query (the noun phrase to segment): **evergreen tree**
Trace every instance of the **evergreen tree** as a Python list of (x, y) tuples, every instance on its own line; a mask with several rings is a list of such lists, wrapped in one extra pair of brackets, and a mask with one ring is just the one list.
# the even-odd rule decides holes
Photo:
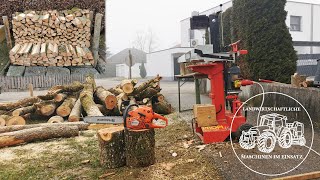
[(140, 70), (140, 74), (141, 78), (146, 78), (147, 74), (146, 69), (143, 61), (140, 67), (139, 66)]
[(287, 83), (290, 81), (290, 77), (296, 70), (296, 66), (297, 56), (292, 43), (292, 38), (285, 23), (287, 12), (283, 9), (285, 8), (286, 0), (234, 0), (232, 21), (233, 31), (233, 37), (242, 40), (242, 48), (247, 49), (250, 53), (244, 58), (244, 62), (241, 66), (244, 76), (256, 80), (260, 78), (273, 80)]

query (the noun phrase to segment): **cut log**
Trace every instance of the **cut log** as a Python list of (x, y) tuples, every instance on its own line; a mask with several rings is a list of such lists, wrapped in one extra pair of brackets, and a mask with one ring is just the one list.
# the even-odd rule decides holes
[(155, 163), (155, 133), (154, 129), (133, 130), (127, 129), (125, 131), (125, 142), (126, 152), (125, 150), (126, 158), (126, 165), (130, 167), (146, 167), (151, 165)]
[(110, 110), (106, 109), (106, 107), (104, 105), (100, 104), (96, 104), (96, 105), (100, 111), (103, 115), (107, 115), (108, 114)]
[(133, 85), (132, 80), (123, 80), (121, 83), (120, 87), (123, 91), (124, 93), (129, 94), (133, 92), (134, 90), (134, 83)]
[(70, 126), (74, 126), (78, 127), (80, 131), (83, 131), (88, 130), (89, 126), (89, 124), (88, 123), (78, 122), (70, 122), (72, 123), (66, 122), (68, 123), (56, 123), (52, 124), (46, 123), (37, 124), (23, 125), (10, 126), (0, 127), (0, 134), (3, 133), (9, 132), (18, 131), (25, 129), (29, 129), (39, 127), (47, 127), (64, 126), (68, 127)]
[(71, 122), (76, 122), (80, 121), (82, 111), (82, 107), (80, 99), (78, 99), (75, 104), (68, 118), (68, 121)]
[(99, 100), (106, 108), (110, 110), (113, 109), (117, 106), (117, 99), (115, 95), (113, 95), (113, 94), (102, 87), (101, 86), (96, 88), (95, 95)]
[(56, 114), (62, 117), (66, 117), (69, 116), (75, 104), (76, 100), (75, 98), (71, 97), (68, 98), (58, 107), (56, 111), (58, 113)]
[(0, 126), (5, 126), (7, 121), (10, 119), (10, 116), (6, 115), (0, 115)]
[(54, 116), (50, 118), (47, 123), (63, 123), (64, 121), (63, 117), (59, 116)]
[(80, 99), (82, 106), (84, 110), (87, 114), (87, 116), (103, 116), (103, 115), (99, 109), (96, 105), (93, 99), (93, 91), (95, 84), (94, 80), (91, 79), (93, 78), (86, 78), (86, 83), (84, 84), (84, 88), (80, 95)]
[(62, 93), (58, 93), (60, 94), (56, 94), (54, 97), (54, 100), (57, 102), (61, 102), (65, 101), (66, 97), (67, 99), (67, 94)]
[(314, 85), (314, 81), (312, 80), (305, 80), (307, 81), (303, 81), (301, 84), (301, 87), (305, 87), (305, 88), (309, 87), (313, 87)]
[(24, 107), (32, 105), (35, 103), (39, 102), (40, 100), (40, 99), (36, 97), (33, 97), (29, 98), (23, 99), (17, 102), (13, 103), (1, 103), (0, 106), (0, 110), (5, 110), (7, 111), (21, 107)]
[(137, 99), (138, 100), (143, 100), (145, 98), (151, 98), (159, 93), (161, 89), (151, 88), (153, 87), (150, 87), (146, 88), (146, 89), (135, 96)]
[(16, 145), (24, 143), (36, 141), (41, 140), (45, 140), (54, 138), (58, 138), (65, 137), (65, 138), (77, 136), (79, 132), (79, 130), (77, 126), (55, 126), (51, 127), (39, 127), (28, 129), (17, 131), (0, 134), (0, 147), (4, 147)]
[(44, 101), (40, 103), (35, 104), (35, 105), (37, 108), (38, 115), (39, 114), (45, 116), (51, 116), (55, 111), (58, 106), (57, 102), (50, 100), (52, 101)]
[(170, 104), (165, 101), (161, 102), (159, 102), (152, 105), (154, 106), (152, 106), (155, 113), (166, 115), (172, 113), (172, 109), (171, 104)]
[(25, 119), (23, 117), (19, 116), (12, 116), (14, 117), (10, 117), (6, 122), (6, 126), (21, 125), (25, 125), (26, 123)]
[(48, 94), (56, 94), (66, 92), (77, 92), (83, 89), (83, 84), (82, 84), (79, 82), (73, 82), (73, 84), (64, 86), (55, 86), (48, 90)]
[(116, 96), (117, 96), (122, 93), (123, 93), (123, 90), (117, 87), (113, 88), (111, 88), (106, 91), (108, 91), (115, 95)]
[(101, 166), (105, 168), (110, 169), (122, 167), (126, 165), (125, 156), (125, 152), (124, 131), (124, 127), (114, 127), (112, 128), (108, 128), (99, 130), (97, 134), (99, 143), (100, 161)]
[(15, 110), (12, 112), (12, 116), (20, 116), (30, 113), (34, 113), (36, 109), (37, 108), (33, 105), (31, 106), (23, 107)]
[(134, 89), (134, 93), (133, 91), (132, 95), (136, 95), (143, 91), (147, 88), (150, 87), (154, 87), (159, 84), (159, 83), (162, 78), (161, 76), (157, 75), (158, 76), (154, 78), (149, 80), (149, 81), (143, 83)]
[(305, 82), (307, 77), (303, 75), (298, 75), (300, 74), (296, 73), (295, 74), (291, 76), (291, 85), (295, 86), (296, 87), (300, 87), (300, 83), (304, 82), (304, 80)]

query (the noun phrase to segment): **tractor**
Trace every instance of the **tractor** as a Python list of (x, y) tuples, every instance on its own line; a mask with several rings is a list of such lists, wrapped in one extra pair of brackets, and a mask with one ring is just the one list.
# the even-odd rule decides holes
[(293, 145), (297, 145), (304, 146), (306, 142), (304, 135), (304, 124), (297, 121), (295, 121), (292, 123), (287, 123), (287, 117), (276, 113), (268, 114), (260, 116), (259, 125), (252, 127), (246, 126), (248, 130), (243, 130), (241, 135), (239, 141), (240, 146), (244, 149), (253, 149), (256, 145), (259, 151), (265, 153), (271, 153), (274, 149), (277, 143), (282, 148), (289, 148)]

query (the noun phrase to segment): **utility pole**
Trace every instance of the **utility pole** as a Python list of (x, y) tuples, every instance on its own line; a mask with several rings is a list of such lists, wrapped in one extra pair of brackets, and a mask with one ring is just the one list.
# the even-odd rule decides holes
[(129, 50), (129, 79), (132, 79), (132, 68), (131, 70), (132, 66), (132, 57), (131, 50)]

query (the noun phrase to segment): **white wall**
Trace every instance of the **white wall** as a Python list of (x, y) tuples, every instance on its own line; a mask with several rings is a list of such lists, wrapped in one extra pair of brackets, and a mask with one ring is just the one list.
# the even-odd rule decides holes
[[(288, 11), (288, 15), (286, 21), (288, 28), (290, 27), (290, 15), (297, 16), (302, 16), (302, 31), (300, 32), (294, 31), (290, 31), (291, 35), (292, 35), (293, 41), (320, 41), (320, 19), (319, 21), (320, 13), (320, 2), (309, 0), (288, 0), (286, 5), (285, 10)], [(180, 22), (181, 28), (181, 46), (185, 47), (190, 46), (189, 37), (190, 22), (190, 18), (186, 18)], [(320, 47), (295, 47), (296, 51), (300, 54), (307, 54), (314, 53), (312, 54), (320, 53)], [(220, 10), (220, 6), (213, 8), (203, 12), (199, 15), (209, 15), (216, 12)], [(199, 44), (202, 44), (203, 40), (203, 32), (199, 31), (200, 30), (195, 30), (195, 38), (199, 40)], [(227, 9), (232, 6), (232, 2), (230, 1), (223, 5), (223, 12)], [(313, 20), (313, 26), (312, 22)]]
[(147, 54), (147, 61), (146, 66), (147, 72), (147, 76), (150, 77), (156, 76), (158, 74), (164, 78), (166, 80), (174, 80), (174, 61), (173, 54), (178, 53), (184, 53), (188, 52), (192, 48), (171, 48), (173, 49), (162, 50), (164, 51), (159, 51)]
[[(129, 67), (125, 64), (117, 64), (116, 67), (116, 77), (121, 77), (128, 78), (129, 76)], [(140, 68), (139, 68), (141, 64), (142, 63), (136, 63), (133, 67), (132, 65), (131, 71), (132, 69), (132, 78), (138, 78), (142, 77), (140, 75)]]

